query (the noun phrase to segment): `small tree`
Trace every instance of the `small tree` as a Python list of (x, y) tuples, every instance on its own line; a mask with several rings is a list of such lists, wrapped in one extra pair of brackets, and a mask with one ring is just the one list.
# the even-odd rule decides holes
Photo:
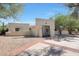
[[(11, 18), (12, 18), (16, 19), (18, 14), (22, 11), (22, 4), (12, 3), (0, 3), (0, 18), (6, 19)], [(5, 31), (4, 29), (5, 25), (4, 27), (4, 22), (2, 22), (2, 33), (6, 32)]]
[(65, 22), (66, 16), (62, 15), (59, 15), (55, 17), (55, 29), (58, 30), (60, 35), (62, 34), (62, 30), (63, 30), (65, 26)]
[(70, 16), (66, 18), (66, 23), (65, 28), (68, 30), (69, 34), (72, 34), (73, 30), (75, 30), (78, 24), (77, 25), (77, 20), (75, 20), (72, 16), (71, 18)]
[(62, 30), (65, 29), (67, 29), (69, 34), (72, 34), (73, 30), (78, 29), (79, 27), (79, 21), (75, 20), (76, 19), (71, 16), (58, 15), (60, 16), (56, 16), (55, 21), (55, 27), (59, 32), (60, 36), (62, 34)]

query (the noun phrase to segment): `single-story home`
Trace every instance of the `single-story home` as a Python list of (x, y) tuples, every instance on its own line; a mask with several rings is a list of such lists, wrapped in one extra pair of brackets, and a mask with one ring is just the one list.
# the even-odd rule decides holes
[(7, 33), (6, 31), (6, 35), (11, 36), (11, 35), (14, 36), (32, 36), (45, 37), (53, 37), (55, 32), (54, 30), (55, 28), (54, 20), (45, 19), (37, 18), (36, 17), (36, 22), (35, 26), (29, 25), (31, 24), (18, 23), (10, 23), (7, 25), (8, 31)]

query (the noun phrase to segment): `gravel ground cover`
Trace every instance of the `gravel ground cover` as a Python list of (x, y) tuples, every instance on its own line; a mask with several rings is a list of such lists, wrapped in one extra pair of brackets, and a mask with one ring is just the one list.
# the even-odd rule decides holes
[(29, 38), (17, 37), (8, 37), (0, 36), (0, 56), (3, 55), (3, 56), (8, 55), (8, 53), (15, 49), (20, 47), (24, 45), (25, 44), (31, 43), (34, 39), (33, 38)]
[(79, 53), (70, 51), (71, 50), (67, 50), (60, 48), (62, 47), (54, 47), (56, 46), (52, 47), (52, 48), (51, 50), (51, 46), (47, 44), (42, 43), (38, 43), (36, 44), (31, 47), (27, 49), (23, 52), (17, 55), (18, 56), (79, 56)]
[[(8, 55), (9, 52), (13, 51), (14, 49), (22, 47), (23, 45), (33, 42), (34, 40), (40, 40), (41, 39), (41, 40), (44, 40), (45, 42), (49, 42), (49, 43), (56, 43), (61, 45), (66, 45), (66, 46), (69, 46), (74, 48), (79, 49), (79, 38), (76, 37), (73, 37), (73, 38), (72, 37), (66, 37), (65, 39), (68, 39), (65, 41), (63, 40), (63, 38), (62, 38), (62, 41), (60, 41), (57, 43), (56, 41), (53, 41), (53, 39), (52, 40), (46, 39), (45, 38), (25, 38), (21, 36), (16, 36), (16, 37), (14, 36), (14, 37), (6, 37), (6, 36), (0, 36), (0, 56), (5, 56)], [(31, 50), (28, 50), (28, 51), (32, 51), (33, 52), (33, 50), (32, 49), (36, 50), (36, 51), (34, 51), (35, 52), (39, 54), (41, 50), (40, 49), (43, 49), (44, 50), (44, 48), (42, 48), (47, 46), (47, 49), (49, 49), (48, 47), (50, 46), (42, 43), (38, 43), (35, 47), (31, 47), (29, 49), (31, 49)], [(61, 56), (79, 56), (79, 53), (76, 52), (72, 52), (72, 51), (64, 50), (65, 52), (61, 54)], [(27, 54), (26, 54), (26, 51), (27, 49), (23, 52), (17, 56), (26, 56)], [(42, 51), (42, 54), (44, 53), (44, 54), (46, 54)], [(38, 52), (36, 52), (37, 51), (39, 50), (39, 53)], [(46, 48), (45, 48), (46, 49)]]

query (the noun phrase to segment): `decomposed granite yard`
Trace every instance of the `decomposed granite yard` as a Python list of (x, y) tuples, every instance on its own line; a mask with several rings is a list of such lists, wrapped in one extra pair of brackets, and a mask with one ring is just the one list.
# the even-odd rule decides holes
[(0, 36), (0, 56), (3, 55), (3, 56), (10, 55), (15, 55), (18, 51), (19, 53), (19, 50), (15, 51), (18, 47), (18, 49), (21, 47), (25, 45), (28, 45), (28, 43), (33, 43), (31, 42), (36, 41), (36, 39), (30, 38), (27, 39), (22, 37), (8, 37)]
[[(46, 48), (45, 46), (49, 46), (48, 45), (53, 47), (57, 46), (55, 47), (62, 47), (64, 50), (65, 51), (67, 52), (61, 55), (62, 56), (70, 56), (68, 55), (73, 56), (71, 55), (75, 56), (79, 56), (79, 47), (78, 42), (79, 44), (79, 38), (76, 38), (74, 42), (74, 38), (71, 42), (69, 41), (70, 42), (64, 41), (59, 41), (61, 42), (55, 41), (52, 39), (51, 40), (48, 38), (49, 39), (45, 38), (25, 38), (22, 36), (8, 36), (10, 37), (4, 36), (0, 36), (0, 56), (16, 56), (14, 55), (18, 56), (22, 55), (20, 56), (27, 56), (25, 52), (26, 51), (32, 51), (33, 52), (35, 49), (37, 53), (39, 48), (40, 49), (39, 53), (40, 53), (41, 49)], [(34, 49), (33, 47), (34, 45)], [(32, 50), (33, 48), (34, 50)], [(39, 56), (41, 55), (37, 55)], [(31, 50), (28, 50), (29, 49)]]

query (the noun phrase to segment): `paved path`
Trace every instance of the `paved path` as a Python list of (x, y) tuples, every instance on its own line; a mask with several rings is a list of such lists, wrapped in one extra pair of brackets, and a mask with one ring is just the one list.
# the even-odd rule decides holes
[(79, 52), (79, 38), (73, 37), (71, 37), (71, 40), (69, 37), (69, 41), (63, 41), (63, 40), (59, 42), (52, 40), (54, 39), (49, 40), (51, 39), (46, 40), (45, 41), (45, 38), (43, 42), (51, 45), (56, 45), (57, 46), (64, 47), (72, 51)]

